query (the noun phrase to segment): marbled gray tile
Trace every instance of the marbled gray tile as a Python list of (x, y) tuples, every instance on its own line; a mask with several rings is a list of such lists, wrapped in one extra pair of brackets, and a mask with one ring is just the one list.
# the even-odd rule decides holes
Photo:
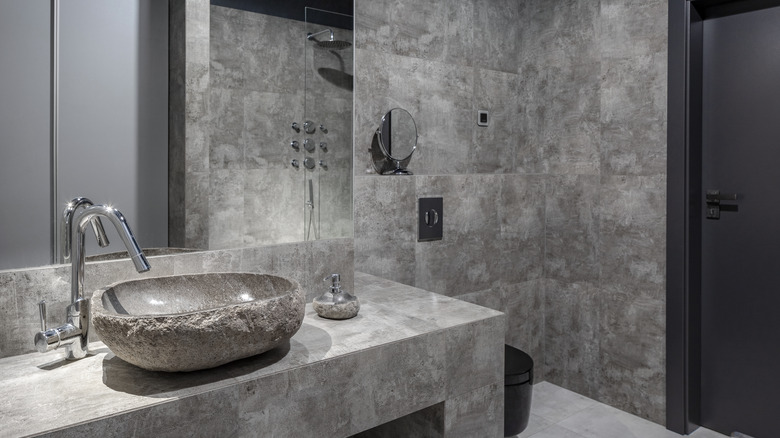
[(415, 182), (413, 177), (381, 176), (355, 177), (354, 197), (355, 221), (355, 269), (364, 272), (393, 280), (404, 284), (415, 285), (415, 254), (417, 217), (416, 213), (417, 207)]
[(212, 82), (218, 86), (259, 91), (272, 91), (282, 93), (294, 93), (303, 83), (304, 60), (300, 50), (306, 34), (305, 23), (299, 21), (219, 6), (211, 6), (211, 56)]
[[(241, 392), (241, 417), (243, 434), (259, 429), (271, 436), (344, 436), (408, 414), (443, 399), (444, 377), (443, 342), (428, 342), (427, 336), (404, 343), (396, 343), (366, 351), (358, 355), (345, 355), (330, 361), (322, 361), (303, 368), (290, 370), (286, 379), (274, 378), (270, 392), (250, 382)], [(415, 364), (416, 373), (407, 373), (408, 364)], [(328, 405), (327, 414), (322, 409), (322, 404), (326, 400)], [(334, 386), (341, 390), (333, 391)]]
[(547, 177), (538, 175), (525, 175), (511, 174), (498, 177), (499, 193), (494, 206), (498, 214), (498, 222), (497, 234), (488, 237), (496, 241), (497, 253), (493, 254), (491, 262), (494, 266), (494, 274), (501, 284), (512, 284), (543, 277), (544, 273), (545, 239), (545, 212)]
[[(32, 337), (40, 328), (38, 308), (38, 301), (47, 300), (47, 325), (53, 328), (64, 323), (65, 307), (71, 304), (71, 265), (56, 265), (50, 268), (46, 268), (23, 270), (16, 272), (15, 297), (16, 301), (17, 321), (20, 327), (30, 330), (25, 343), (32, 343)], [(88, 281), (89, 270), (86, 270), (85, 279), (85, 290), (90, 292)]]
[(667, 54), (663, 52), (649, 54), (626, 59), (607, 60), (602, 64), (601, 107), (601, 156), (602, 170), (605, 174), (642, 175), (664, 174), (666, 170), (666, 145)]
[(208, 170), (209, 154), (208, 122), (209, 118), (209, 80), (210, 76), (209, 61), (209, 18), (210, 14), (208, 2), (204, 0), (186, 1), (183, 5), (174, 6), (184, 9), (184, 14), (179, 17), (184, 19), (184, 35), (186, 39), (183, 45), (184, 54), (179, 53), (177, 59), (184, 64), (184, 90), (179, 90), (185, 92), (185, 156), (187, 172), (200, 172)]
[(209, 165), (209, 169), (241, 169), (245, 168), (244, 151), (244, 141), (242, 134), (244, 127), (244, 93), (238, 90), (219, 88), (212, 86), (210, 90), (210, 116), (211, 114)]
[(412, 0), (403, 0), (395, 2), (358, 1), (355, 5), (355, 41), (357, 48), (374, 50), (380, 52), (470, 66), (472, 60), (474, 4), (469, 1), (447, 2), (419, 2)]
[[(416, 286), (428, 290), (450, 296), (454, 296), (487, 289), (497, 284), (496, 265), (492, 263), (493, 255), (497, 253), (498, 243), (495, 234), (498, 224), (498, 212), (494, 205), (494, 200), (498, 198), (500, 175), (458, 175), (454, 176), (417, 176), (417, 197), (443, 197), (443, 210), (442, 214), (443, 232), (443, 240), (417, 243), (415, 252), (416, 276)], [(413, 210), (416, 217), (417, 204)]]
[(524, 1), (520, 19), (520, 25), (522, 46), (521, 50), (523, 62), (545, 65), (578, 64), (589, 61), (599, 56), (598, 35), (600, 12), (600, 2), (586, 2), (574, 0), (558, 0), (553, 3), (543, 0)]
[(210, 172), (209, 185), (209, 214), (208, 218), (209, 236), (208, 249), (218, 249), (233, 248), (242, 246), (243, 240), (244, 206), (245, 172), (240, 170), (215, 170)]
[(519, 89), (520, 81), (516, 73), (505, 73), (474, 67), (474, 100), (472, 117), (477, 117), (477, 110), (489, 110), (489, 123), (488, 127), (474, 126), (473, 131), (473, 144), (469, 153), (470, 173), (514, 173), (520, 127), (517, 122), (520, 115)]
[(67, 438), (72, 437), (110, 435), (131, 436), (135, 435), (164, 437), (199, 436), (235, 436), (238, 431), (238, 391), (233, 387), (219, 390), (181, 399), (174, 403), (163, 403), (146, 409), (130, 412), (123, 415), (112, 416), (66, 429), (40, 435), (47, 437)]
[(533, 385), (533, 392), (531, 412), (532, 416), (540, 417), (550, 423), (558, 423), (575, 414), (594, 406), (599, 405), (596, 401), (549, 382), (541, 382)]
[(471, 392), (476, 389), (504, 381), (504, 334), (506, 329), (503, 316), (454, 327), (446, 332), (446, 353), (447, 395), (448, 399)]
[(504, 310), (507, 328), (506, 332), (505, 343), (526, 352), (534, 362), (534, 382), (540, 382), (545, 380), (545, 304), (545, 283), (544, 279), (538, 279), (516, 284), (502, 285), (501, 289), (506, 301), (506, 306)]
[(599, 178), (595, 176), (579, 176), (565, 175), (548, 178), (546, 190), (546, 200), (545, 254), (544, 269), (546, 278), (563, 280), (568, 282), (585, 281), (595, 281), (599, 280), (598, 240), (599, 220), (598, 216)]
[[(303, 169), (296, 169), (289, 166), (285, 168), (253, 169), (245, 171), (245, 178), (241, 201), (243, 205), (243, 215), (241, 219), (242, 233), (240, 246), (260, 246), (272, 244), (298, 242), (304, 240), (304, 226), (307, 219), (304, 215), (309, 213), (303, 206), (304, 194), (306, 190), (303, 178)], [(269, 188), (268, 180), (275, 182)]]
[(207, 251), (181, 255), (173, 258), (173, 275), (204, 273), (215, 272), (237, 272), (241, 270), (242, 250), (238, 249), (230, 250)]
[(591, 61), (578, 64), (567, 64), (544, 66), (548, 77), (547, 88), (543, 93), (546, 99), (544, 115), (535, 122), (541, 131), (540, 141), (542, 160), (542, 167), (546, 172), (556, 174), (598, 174), (600, 170), (599, 156), (600, 130), (600, 63)]
[(184, 247), (198, 249), (207, 249), (209, 240), (209, 190), (210, 180), (209, 171), (203, 172), (188, 172), (187, 177), (186, 186), (184, 190), (185, 214), (185, 238)]
[(680, 436), (656, 424), (602, 404), (596, 404), (562, 421), (557, 425), (567, 429), (578, 431), (584, 438), (637, 438), (642, 437), (665, 438), (675, 438)]
[(353, 120), (354, 128), (354, 173), (356, 177), (375, 173), (371, 161), (369, 151), (374, 133), (379, 128), (382, 116), (391, 109), (400, 105), (390, 100), (392, 96), (389, 92), (389, 70), (383, 66), (388, 63), (386, 55), (369, 50), (355, 48), (355, 71), (354, 114)]
[(667, 48), (668, 2), (661, 0), (644, 1), (640, 0), (601, 0), (600, 5), (600, 12), (599, 45), (602, 56), (610, 58), (627, 58), (665, 52)]
[(666, 353), (665, 300), (632, 295), (617, 288), (610, 288), (601, 292), (602, 307), (600, 316), (599, 377), (601, 387), (598, 392), (598, 399), (620, 409), (661, 424), (665, 422), (665, 363)]
[[(246, 169), (278, 170), (285, 170), (291, 175), (296, 173), (296, 169), (289, 164), (292, 159), (304, 160), (304, 153), (295, 151), (290, 145), (291, 141), (295, 140), (302, 144), (304, 140), (304, 135), (296, 133), (290, 127), (292, 122), (297, 121), (302, 125), (304, 100), (303, 93), (285, 93), (248, 91), (243, 95), (243, 100), (240, 104), (242, 113), (241, 118), (243, 125), (239, 129), (245, 149)], [(276, 179), (268, 178), (264, 184), (270, 185)], [(303, 198), (296, 198), (297, 202)]]
[(545, 286), (545, 350), (544, 355), (546, 380), (590, 397), (596, 397), (600, 389), (600, 373), (590, 371), (600, 369), (599, 357), (600, 317), (600, 308), (599, 291), (591, 283), (565, 283), (560, 281), (548, 280)]
[(523, 27), (517, 24), (522, 21), (522, 14), (525, 8), (522, 2), (511, 0), (475, 0), (473, 6), (468, 1), (460, 1), (454, 3), (466, 4), (474, 8), (473, 39), (473, 64), (488, 69), (512, 73), (516, 73), (522, 54), (522, 37)]
[(299, 283), (308, 297), (312, 284), (311, 274), (307, 270), (307, 258), (312, 244), (305, 242), (258, 247), (243, 248), (241, 258), (241, 271), (248, 272), (266, 273), (291, 278)]
[[(90, 263), (85, 266), (84, 283), (84, 291), (89, 297), (96, 290), (117, 282), (151, 277), (173, 275), (174, 257), (168, 256), (163, 257), (155, 257), (149, 260), (150, 270), (143, 273), (138, 273), (129, 259), (101, 262)], [(64, 280), (70, 282), (70, 275), (67, 275)]]
[(598, 256), (601, 266), (601, 278), (602, 284), (622, 289), (637, 296), (652, 297), (656, 299), (665, 299), (666, 262), (665, 243), (666, 215), (665, 174), (654, 176), (621, 176), (603, 177), (600, 189), (599, 210), (600, 221), (599, 226), (600, 243)]
[[(326, 157), (328, 168), (319, 175), (319, 215), (320, 219), (319, 238), (323, 239), (334, 238), (352, 237), (354, 233), (353, 208), (353, 181), (352, 168), (350, 159), (338, 161)], [(307, 214), (311, 214), (310, 210)]]
[(445, 433), (447, 437), (504, 437), (503, 421), (504, 417), (504, 386), (502, 381), (480, 388), (445, 401)]

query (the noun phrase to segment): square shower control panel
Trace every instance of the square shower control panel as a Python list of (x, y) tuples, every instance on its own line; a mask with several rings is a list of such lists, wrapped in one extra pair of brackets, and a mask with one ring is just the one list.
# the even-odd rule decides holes
[(419, 198), (418, 218), (418, 224), (419, 234), (418, 241), (428, 241), (441, 240), (443, 235), (443, 198), (440, 197), (436, 198)]

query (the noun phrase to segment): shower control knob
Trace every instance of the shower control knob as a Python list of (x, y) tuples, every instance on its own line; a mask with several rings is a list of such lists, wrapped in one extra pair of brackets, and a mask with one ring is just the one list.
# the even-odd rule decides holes
[(293, 122), (291, 125), (291, 129), (298, 133), (300, 132), (300, 127), (297, 122)]
[(299, 168), (300, 166), (299, 161), (297, 159), (293, 159), (292, 161), (291, 159), (291, 166), (295, 168)]
[(314, 152), (316, 148), (312, 139), (305, 139), (303, 145), (305, 150), (310, 153)]
[(327, 169), (327, 163), (323, 160), (319, 160), (319, 164), (321, 168)]
[(314, 159), (310, 157), (306, 157), (303, 163), (305, 168), (310, 169), (308, 170), (314, 169), (315, 165), (315, 161)]
[(315, 123), (312, 121), (308, 120), (304, 122), (303, 128), (306, 134), (313, 134), (316, 130)]
[(321, 142), (320, 141), (319, 146), (323, 152), (327, 152), (327, 143), (325, 142)]
[(293, 150), (298, 151), (300, 150), (299, 142), (295, 140), (291, 141), (290, 145)]
[(320, 123), (319, 128), (324, 134), (326, 134), (328, 133), (328, 129), (322, 124), (321, 125)]

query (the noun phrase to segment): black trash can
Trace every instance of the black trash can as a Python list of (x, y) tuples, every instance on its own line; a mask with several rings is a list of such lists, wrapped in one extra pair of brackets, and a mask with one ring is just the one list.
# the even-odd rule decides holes
[(529, 421), (532, 395), (533, 375), (533, 360), (527, 353), (505, 344), (505, 401), (504, 424), (504, 437), (510, 437), (525, 431)]

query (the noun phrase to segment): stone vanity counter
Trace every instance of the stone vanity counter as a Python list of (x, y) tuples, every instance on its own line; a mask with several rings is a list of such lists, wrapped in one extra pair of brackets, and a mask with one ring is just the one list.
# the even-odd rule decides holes
[[(426, 436), (503, 436), (503, 354), (504, 324), (502, 313), (365, 274), (355, 273), (355, 291), (362, 304), (358, 317), (340, 322), (318, 317), (308, 303), (302, 327), (289, 344), (264, 354), (208, 370), (186, 373), (148, 372), (118, 359), (103, 344), (93, 344), (93, 355), (79, 361), (65, 362), (60, 352), (30, 354), (0, 359), (0, 436), (172, 436), (291, 436), (344, 437), (363, 432), (389, 422), (380, 428), (424, 427)], [(423, 413), (405, 417), (424, 408)]]

